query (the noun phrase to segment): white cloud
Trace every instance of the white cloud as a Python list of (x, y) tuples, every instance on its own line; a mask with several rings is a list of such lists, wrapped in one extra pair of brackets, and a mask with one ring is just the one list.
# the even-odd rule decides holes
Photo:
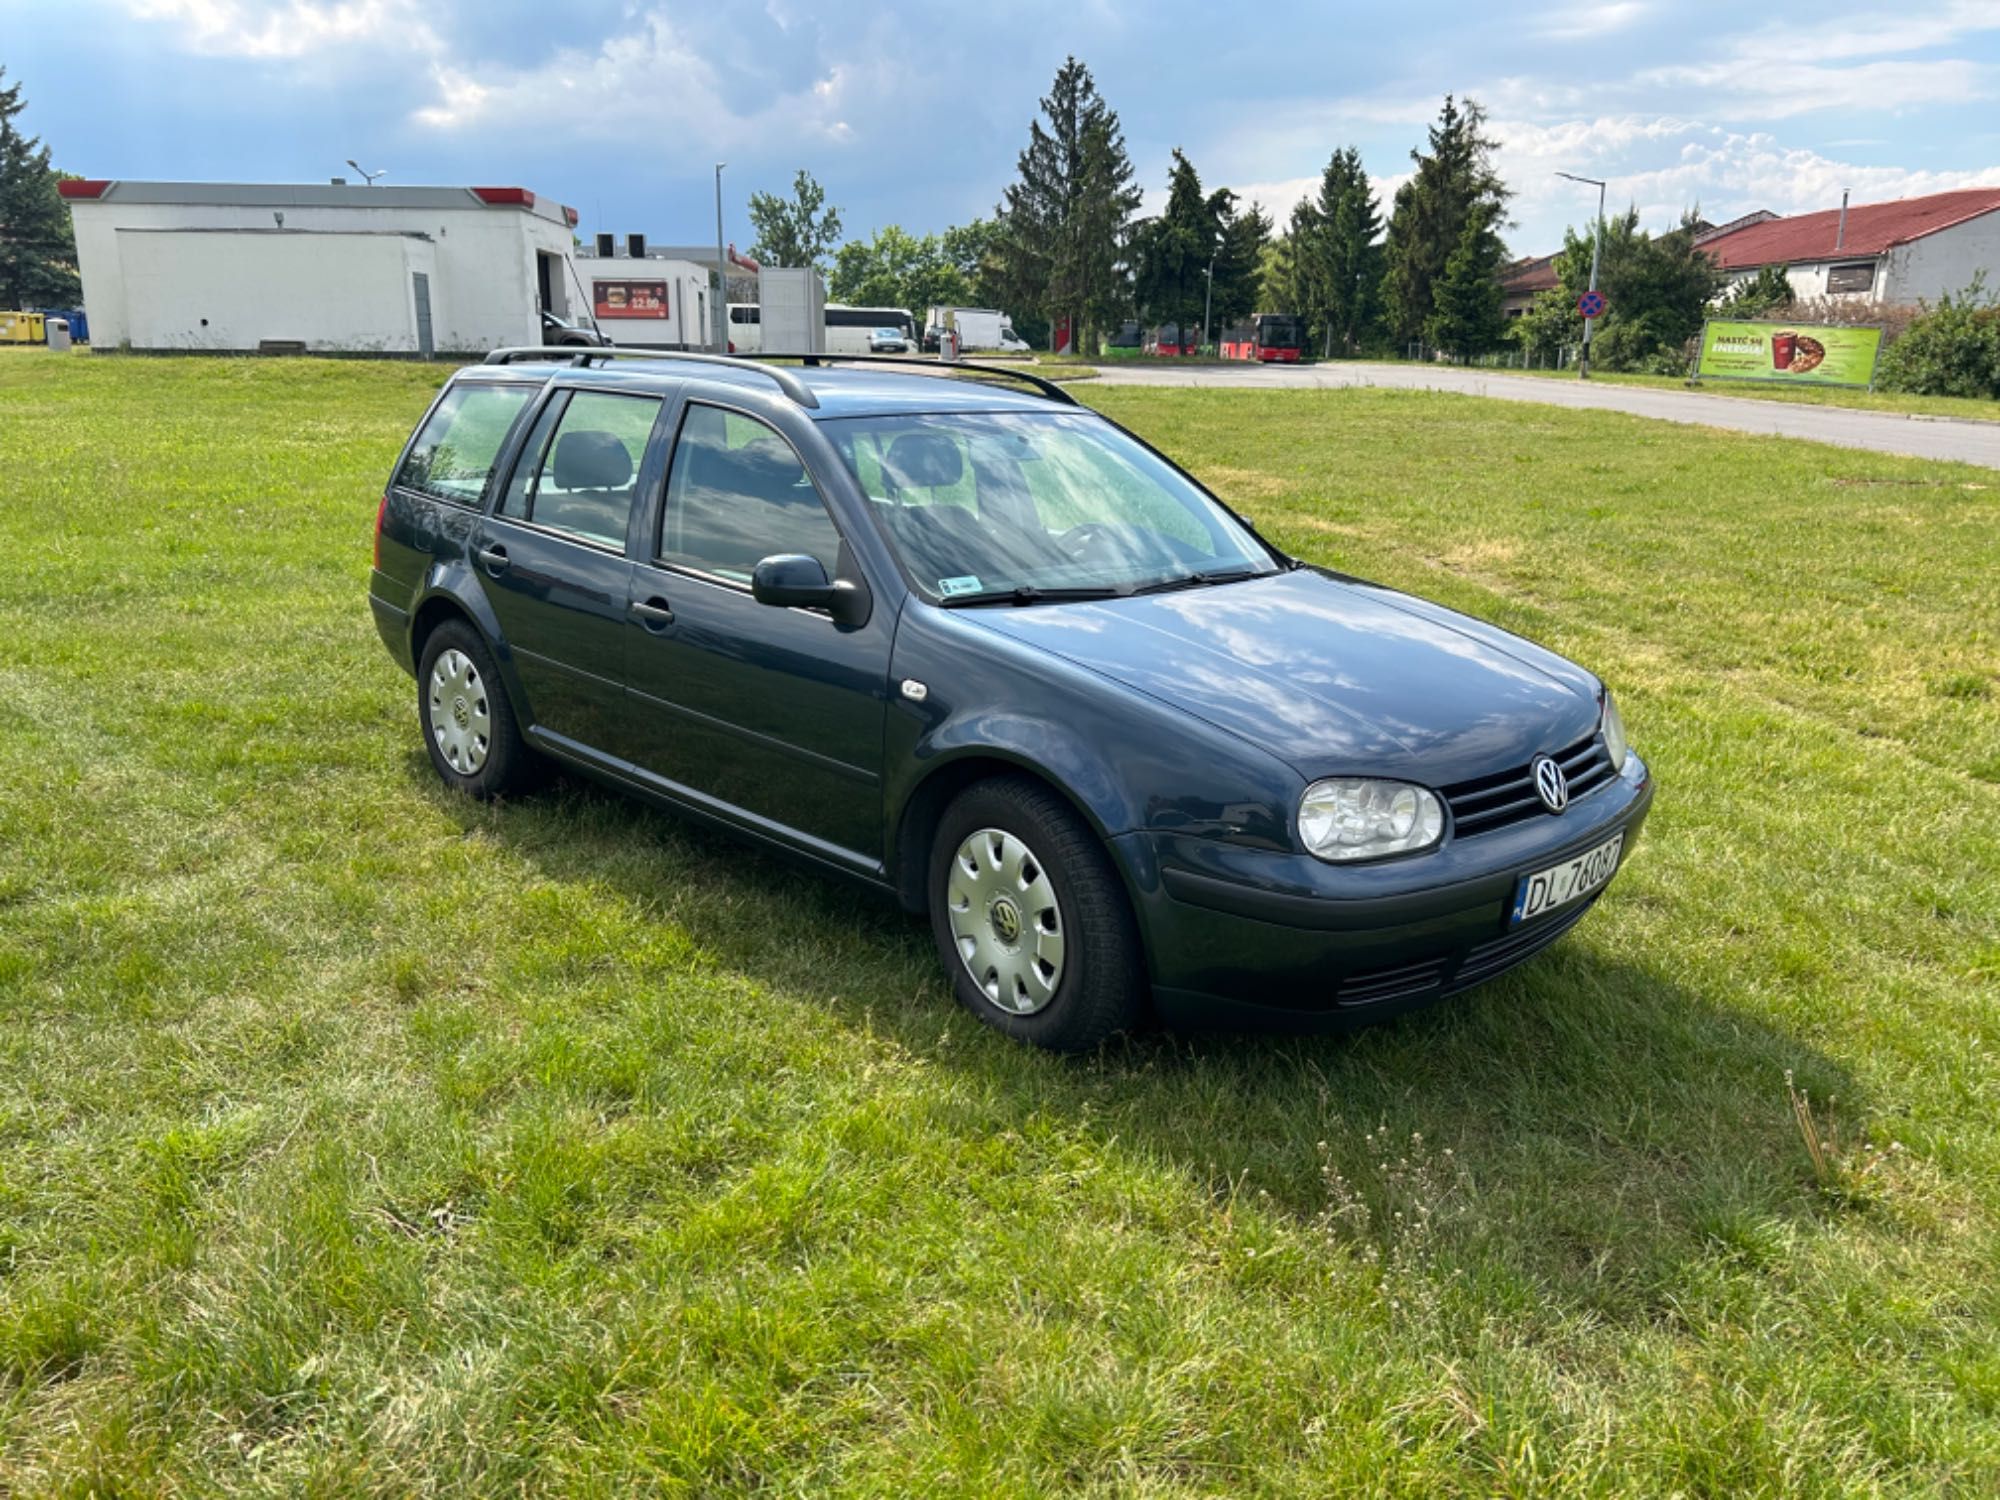
[(1829, 67), (1789, 60), (1765, 60), (1741, 55), (1713, 62), (1643, 69), (1633, 80), (1636, 85), (1679, 93), (1700, 90), (1700, 112), (1720, 119), (1768, 122), (1831, 109), (1849, 114), (1968, 102), (1987, 97), (1992, 88), (1992, 69), (1965, 59), (1917, 61), (1875, 61), (1847, 67)]
[(605, 40), (595, 51), (564, 49), (530, 69), (481, 66), (477, 75), (442, 62), (433, 69), (437, 97), (411, 114), (418, 124), (441, 131), (460, 131), (529, 119), (546, 130), (553, 114), (568, 135), (601, 140), (631, 140), (636, 132), (696, 141), (705, 148), (728, 149), (744, 140), (765, 143), (785, 133), (800, 141), (848, 142), (856, 133), (844, 114), (855, 99), (894, 83), (866, 63), (838, 62), (799, 90), (764, 90), (754, 111), (733, 109), (720, 87), (714, 58), (698, 47), (686, 27), (657, 9), (635, 18), (635, 28)]
[(1559, 169), (1608, 180), (1607, 212), (1638, 206), (1644, 226), (1657, 230), (1670, 226), (1684, 209), (1699, 204), (1705, 217), (1716, 223), (1761, 207), (1784, 215), (1837, 207), (1843, 190), (1852, 190), (1855, 202), (1883, 201), (1964, 187), (2000, 185), (2000, 167), (1958, 171), (1853, 164), (1785, 143), (1769, 132), (1740, 133), (1671, 116), (1583, 119), (1555, 122), (1495, 121), (1499, 169), (1517, 193), (1511, 208), (1522, 229), (1515, 238), (1522, 253), (1540, 253), (1559, 244), (1563, 224), (1585, 225), (1597, 208), (1592, 190), (1554, 177)]
[(259, 59), (298, 59), (329, 49), (392, 40), (427, 54), (438, 50), (438, 37), (411, 0), (282, 0), (276, 4), (247, 0), (126, 0), (128, 11), (138, 19), (178, 27), (182, 49), (202, 55)]
[(1757, 62), (1794, 63), (1890, 56), (1950, 45), (1968, 36), (2000, 29), (2000, 9), (1989, 0), (1950, 0), (1946, 4), (1929, 6), (1905, 4), (1844, 16), (1816, 16), (1811, 24), (1772, 24), (1732, 38), (1729, 45), (1736, 56)]
[(1536, 34), (1552, 40), (1564, 41), (1600, 38), (1630, 26), (1647, 14), (1651, 6), (1639, 0), (1597, 0), (1597, 3), (1573, 4), (1548, 12), (1535, 29)]

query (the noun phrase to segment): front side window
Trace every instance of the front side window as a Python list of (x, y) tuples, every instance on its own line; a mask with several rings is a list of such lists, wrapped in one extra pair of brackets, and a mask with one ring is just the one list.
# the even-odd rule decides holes
[(646, 446), (661, 406), (660, 397), (580, 391), (553, 399), (538, 420), (501, 505), (501, 514), (604, 547), (622, 551)]
[(507, 435), (537, 388), (527, 384), (461, 383), (450, 389), (432, 412), (394, 479), (398, 486), (462, 505), (479, 505)]
[(838, 574), (840, 536), (795, 451), (785, 439), (762, 421), (710, 406), (690, 404), (675, 448), (658, 550), (659, 560), (747, 585), (759, 560), (778, 554), (805, 554), (819, 559), (830, 578)]
[(1081, 415), (1024, 413), (861, 417), (824, 422), (920, 591), (936, 600), (1005, 595), (1017, 590), (1099, 589), (1111, 592), (1273, 572), (1280, 566), (1244, 527), (1190, 481), (1131, 437), (1100, 419)]

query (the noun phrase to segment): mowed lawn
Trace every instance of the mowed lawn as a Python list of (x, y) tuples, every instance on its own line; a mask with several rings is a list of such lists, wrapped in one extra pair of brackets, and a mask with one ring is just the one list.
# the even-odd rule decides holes
[(578, 783), (496, 810), (444, 796), (418, 744), (413, 687), (377, 644), (365, 602), (369, 534), (384, 473), (443, 371), (383, 364), (45, 357), (0, 357), (0, 1493), (454, 1492), (1016, 1494), (1819, 1494), (2000, 1489), (2000, 474), (1473, 398), (1364, 390), (1267, 394), (1084, 389), (1307, 557), (1431, 595), (1576, 656), (1612, 681), (1661, 793), (1633, 862), (1587, 922), (1528, 968), (1427, 1013), (1344, 1039), (1149, 1036), (1066, 1062), (1000, 1040), (953, 1007), (920, 926), (864, 896)]

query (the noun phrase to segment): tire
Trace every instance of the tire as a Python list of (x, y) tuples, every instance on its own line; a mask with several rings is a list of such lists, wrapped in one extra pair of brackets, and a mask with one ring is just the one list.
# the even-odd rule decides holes
[(1106, 849), (1068, 804), (1041, 783), (1017, 776), (977, 782), (947, 806), (932, 844), (928, 885), (933, 936), (958, 1000), (983, 1022), (1016, 1039), (1056, 1052), (1084, 1052), (1137, 1025), (1144, 1010), (1145, 966), (1129, 902)]
[(441, 623), (426, 639), (417, 674), (417, 704), (424, 741), (432, 763), (447, 787), (476, 799), (488, 800), (527, 791), (539, 778), (540, 762), (524, 741), (504, 684), (480, 633), (461, 620)]

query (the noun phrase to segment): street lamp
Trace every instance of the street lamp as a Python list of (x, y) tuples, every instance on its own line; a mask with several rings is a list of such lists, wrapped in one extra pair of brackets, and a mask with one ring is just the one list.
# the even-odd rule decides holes
[(721, 175), (727, 163), (718, 161), (715, 166), (715, 190), (717, 246), (717, 286), (713, 318), (715, 350), (719, 353), (727, 353), (726, 259), (724, 245)]
[[(1594, 293), (1597, 289), (1604, 228), (1604, 205), (1606, 184), (1602, 181), (1559, 171), (1555, 175), (1577, 183), (1599, 186), (1600, 191), (1597, 217), (1593, 237), (1593, 251), (1588, 290)], [(1579, 362), (1579, 379), (1589, 379), (1589, 354), (1595, 319), (1587, 317), (1584, 322), (1583, 342)]]

